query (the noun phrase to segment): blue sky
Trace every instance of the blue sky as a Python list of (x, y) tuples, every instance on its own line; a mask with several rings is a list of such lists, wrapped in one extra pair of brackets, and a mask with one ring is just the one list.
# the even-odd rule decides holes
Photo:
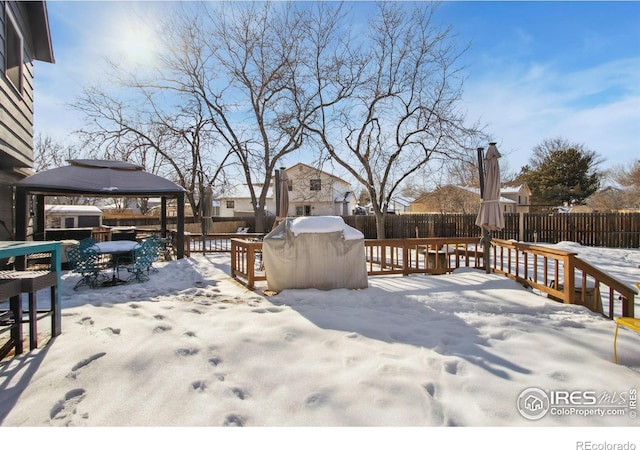
[[(441, 22), (452, 26), (461, 45), (468, 42), (471, 46), (463, 59), (467, 67), (462, 106), (470, 121), (479, 120), (496, 143), (511, 171), (517, 171), (528, 162), (532, 148), (547, 138), (561, 137), (595, 151), (605, 158), (604, 168), (630, 164), (640, 157), (640, 2), (554, 1), (545, 2), (503, 1), (451, 1), (442, 3), (437, 16)], [(82, 120), (67, 107), (87, 84), (110, 82), (104, 79), (104, 58), (138, 57), (151, 51), (146, 45), (144, 31), (135, 24), (135, 11), (141, 11), (148, 17), (161, 11), (169, 3), (89, 1), (48, 1), (48, 10), (56, 64), (36, 63), (35, 132), (53, 136), (63, 142), (72, 142), (71, 132), (81, 126)], [(356, 7), (367, 8), (366, 2), (359, 2)]]

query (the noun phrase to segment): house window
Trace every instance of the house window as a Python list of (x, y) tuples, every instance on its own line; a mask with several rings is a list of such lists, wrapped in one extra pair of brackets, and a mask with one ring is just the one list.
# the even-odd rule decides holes
[(296, 206), (296, 216), (310, 216), (311, 214), (311, 206), (309, 205), (303, 205), (301, 206)]
[(16, 89), (21, 93), (22, 91), (23, 53), (23, 40), (15, 21), (7, 8), (7, 18), (10, 19), (6, 21), (5, 58), (6, 65), (5, 70), (5, 76)]
[(288, 191), (293, 191), (293, 185), (292, 180), (287, 180)]
[(313, 191), (320, 191), (321, 189), (321, 180), (319, 179), (311, 179), (310, 182), (310, 190)]
[(231, 209), (232, 209), (236, 206), (235, 205), (233, 200), (227, 200), (226, 203), (226, 208)]

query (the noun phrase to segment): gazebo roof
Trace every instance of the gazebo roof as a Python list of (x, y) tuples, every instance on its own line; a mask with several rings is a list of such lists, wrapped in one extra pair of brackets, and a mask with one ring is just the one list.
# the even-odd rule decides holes
[(60, 194), (106, 196), (169, 196), (184, 193), (184, 188), (166, 179), (143, 170), (141, 166), (119, 161), (78, 159), (69, 161), (70, 165), (41, 172), (25, 178), (17, 182), (16, 186), (27, 190), (33, 193), (50, 194)]

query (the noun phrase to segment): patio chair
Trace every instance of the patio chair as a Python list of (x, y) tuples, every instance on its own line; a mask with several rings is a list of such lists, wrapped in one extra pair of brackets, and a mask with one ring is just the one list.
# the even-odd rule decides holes
[(134, 250), (133, 262), (126, 268), (128, 272), (133, 273), (127, 281), (132, 281), (143, 282), (149, 280), (149, 273), (152, 267), (152, 263), (157, 259), (158, 248), (156, 244), (155, 240), (145, 240), (141, 245)]
[[(158, 235), (151, 235), (142, 242), (149, 242), (150, 250), (153, 256), (153, 260), (152, 263), (159, 260), (160, 256), (164, 256), (165, 250), (166, 241)], [(157, 269), (151, 266), (151, 270), (157, 273)]]
[(73, 273), (77, 273), (81, 275), (81, 279), (76, 284), (73, 289), (77, 290), (80, 286), (85, 285), (91, 288), (97, 288), (99, 276), (103, 267), (100, 254), (90, 246), (86, 247), (81, 244), (69, 247), (66, 251), (67, 258), (70, 268)]
[(90, 238), (85, 238), (79, 241), (78, 245), (80, 249), (85, 249), (90, 247), (94, 245), (98, 242), (96, 239), (89, 237)]

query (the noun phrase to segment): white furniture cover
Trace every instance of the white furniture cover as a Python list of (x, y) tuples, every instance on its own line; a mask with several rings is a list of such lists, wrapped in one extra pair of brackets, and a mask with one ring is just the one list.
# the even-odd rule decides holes
[(276, 291), (294, 288), (313, 288), (326, 290), (339, 288), (360, 289), (368, 287), (364, 242), (364, 235), (358, 230), (347, 225), (340, 216), (310, 216), (285, 219), (273, 230), (265, 236), (263, 244), (263, 260), (267, 279), (268, 289)]

